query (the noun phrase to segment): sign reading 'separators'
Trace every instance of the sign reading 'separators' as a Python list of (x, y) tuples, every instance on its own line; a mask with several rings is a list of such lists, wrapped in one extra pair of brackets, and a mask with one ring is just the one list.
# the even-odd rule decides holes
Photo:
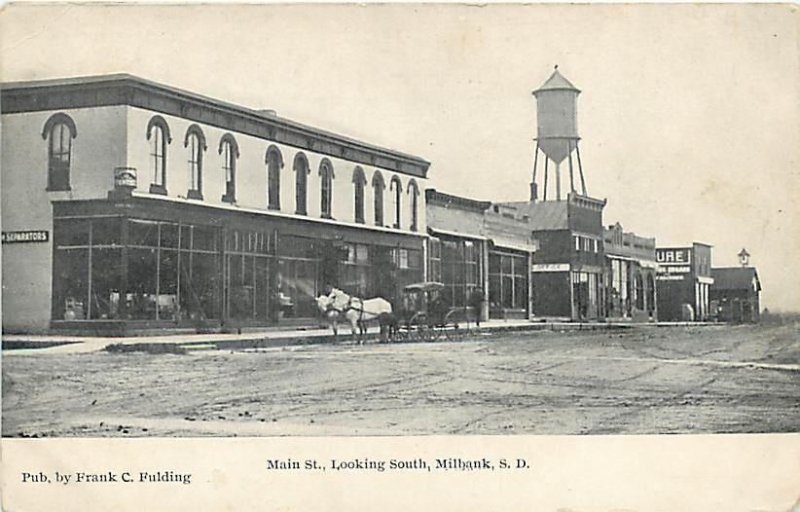
[(26, 231), (2, 231), (2, 244), (13, 243), (47, 242), (49, 239), (49, 232), (46, 230), (30, 230)]

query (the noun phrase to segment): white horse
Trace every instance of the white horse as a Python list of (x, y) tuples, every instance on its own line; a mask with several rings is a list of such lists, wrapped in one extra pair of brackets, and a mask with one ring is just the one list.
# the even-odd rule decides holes
[(366, 332), (366, 322), (375, 319), (379, 321), (381, 332), (381, 338), (384, 339), (388, 332), (396, 322), (392, 313), (392, 306), (388, 301), (382, 298), (362, 299), (350, 296), (341, 290), (334, 288), (329, 295), (322, 295), (316, 298), (316, 302), (320, 310), (325, 316), (332, 328), (335, 336), (338, 336), (337, 321), (342, 316), (350, 325), (353, 338), (357, 336), (356, 332), (357, 327), (359, 344), (363, 344), (363, 336)]

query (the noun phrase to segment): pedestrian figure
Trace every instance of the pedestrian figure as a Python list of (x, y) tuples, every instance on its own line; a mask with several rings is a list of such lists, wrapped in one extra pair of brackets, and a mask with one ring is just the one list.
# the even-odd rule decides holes
[(469, 304), (473, 311), (475, 316), (475, 320), (477, 327), (480, 327), (480, 324), (482, 312), (482, 305), (484, 301), (484, 294), (482, 288), (476, 287), (472, 292), (469, 299)]

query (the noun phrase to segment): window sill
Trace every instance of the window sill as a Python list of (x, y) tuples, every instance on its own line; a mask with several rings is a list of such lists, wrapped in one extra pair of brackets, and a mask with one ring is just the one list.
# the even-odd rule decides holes
[(322, 213), (321, 218), (326, 219), (334, 220), (334, 218), (329, 214), (323, 214)]
[(149, 193), (154, 194), (163, 195), (167, 195), (167, 191), (165, 187), (163, 185), (151, 184), (149, 189)]
[(307, 215), (307, 212), (305, 211), (296, 210), (295, 213), (297, 215)]
[(197, 190), (189, 190), (187, 194), (187, 198), (190, 199), (199, 200), (203, 200), (203, 196), (201, 192)]
[(230, 196), (226, 194), (221, 197), (221, 201), (225, 203), (234, 204), (235, 204), (236, 200), (234, 196)]
[(275, 211), (280, 211), (280, 206), (278, 205), (268, 205), (268, 210)]
[(48, 192), (67, 192), (72, 190), (70, 186), (64, 187), (52, 187), (48, 186), (45, 190)]

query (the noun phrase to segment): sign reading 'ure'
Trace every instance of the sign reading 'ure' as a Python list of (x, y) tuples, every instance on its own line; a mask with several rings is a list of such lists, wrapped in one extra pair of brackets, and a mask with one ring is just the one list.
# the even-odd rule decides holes
[(32, 230), (28, 231), (2, 231), (2, 244), (12, 243), (48, 242), (49, 238), (49, 232), (46, 230)]

